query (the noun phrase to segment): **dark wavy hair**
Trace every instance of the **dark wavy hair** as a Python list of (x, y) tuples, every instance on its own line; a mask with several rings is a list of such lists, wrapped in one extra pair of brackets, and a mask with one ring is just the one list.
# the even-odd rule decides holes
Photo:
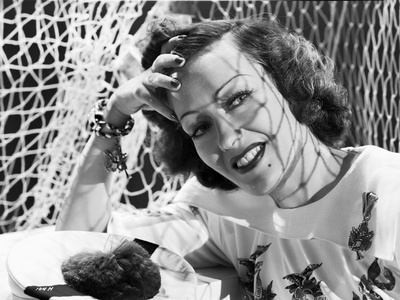
[[(321, 142), (330, 147), (341, 147), (349, 131), (351, 115), (351, 111), (348, 106), (347, 92), (344, 87), (337, 82), (333, 62), (327, 57), (320, 54), (312, 44), (303, 37), (287, 30), (274, 21), (263, 19), (224, 20), (203, 22), (184, 26), (180, 26), (171, 19), (163, 19), (157, 21), (152, 28), (149, 42), (143, 53), (142, 64), (145, 69), (150, 68), (154, 61), (160, 53), (162, 45), (172, 37), (180, 35), (186, 35), (174, 50), (188, 60), (211, 44), (219, 40), (227, 33), (234, 43), (247, 57), (263, 66), (265, 70), (272, 78), (275, 85), (284, 98), (288, 101), (290, 109), (299, 122), (308, 126), (312, 132)], [(236, 185), (206, 165), (199, 157), (192, 141), (181, 127), (156, 112), (145, 112), (145, 116), (161, 129), (156, 137), (155, 154), (157, 160), (163, 162), (171, 174), (195, 175), (201, 184), (207, 187), (228, 190), (236, 189)]]

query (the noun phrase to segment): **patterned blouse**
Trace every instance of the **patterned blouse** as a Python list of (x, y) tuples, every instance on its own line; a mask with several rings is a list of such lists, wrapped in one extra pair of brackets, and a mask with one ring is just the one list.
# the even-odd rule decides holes
[(400, 155), (372, 146), (346, 149), (360, 153), (347, 173), (325, 197), (316, 202), (294, 209), (279, 209), (270, 198), (251, 196), (241, 191), (228, 193), (204, 188), (194, 179), (189, 180), (177, 195), (174, 203), (158, 211), (142, 211), (135, 214), (115, 213), (109, 223), (108, 232), (134, 236), (158, 243), (182, 255), (195, 267), (205, 267), (219, 264), (234, 266), (239, 275), (244, 299), (400, 299)]

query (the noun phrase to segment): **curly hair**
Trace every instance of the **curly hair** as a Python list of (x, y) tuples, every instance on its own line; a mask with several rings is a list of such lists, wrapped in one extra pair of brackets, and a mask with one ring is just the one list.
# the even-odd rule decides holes
[(109, 300), (115, 300), (132, 299), (143, 300), (152, 298), (158, 293), (161, 286), (161, 280), (160, 269), (158, 265), (151, 261), (150, 256), (147, 251), (135, 242), (127, 240), (123, 242), (111, 252), (107, 253), (100, 251), (89, 251), (77, 253), (66, 260), (62, 263), (61, 269), (65, 282), (77, 291), (98, 299)]
[[(351, 116), (346, 89), (337, 82), (334, 65), (331, 59), (319, 53), (313, 45), (303, 37), (285, 29), (275, 22), (267, 19), (222, 20), (197, 23), (181, 27), (170, 19), (162, 19), (153, 25), (149, 42), (143, 53), (142, 64), (145, 69), (149, 68), (160, 53), (162, 45), (174, 36), (187, 35), (174, 49), (188, 60), (207, 47), (227, 34), (239, 49), (251, 60), (262, 65), (265, 70), (271, 77), (277, 89), (288, 102), (291, 110), (298, 122), (307, 125), (313, 134), (323, 143), (328, 146), (337, 148), (342, 145), (349, 131)], [(171, 174), (195, 175), (201, 184), (207, 187), (228, 190), (238, 188), (233, 183), (206, 165), (199, 157), (192, 141), (182, 129), (173, 122), (168, 120), (156, 112), (146, 112), (145, 116), (160, 128), (155, 148), (155, 153), (157, 160), (163, 162)]]

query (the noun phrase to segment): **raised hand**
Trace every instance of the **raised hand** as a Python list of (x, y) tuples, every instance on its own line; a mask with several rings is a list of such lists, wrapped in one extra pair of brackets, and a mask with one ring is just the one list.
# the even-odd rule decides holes
[(162, 53), (156, 59), (151, 67), (139, 75), (131, 79), (119, 87), (111, 97), (107, 105), (107, 112), (104, 114), (107, 121), (117, 127), (125, 123), (129, 116), (142, 109), (146, 109), (155, 110), (170, 120), (174, 120), (173, 112), (168, 106), (165, 99), (160, 99), (160, 94), (156, 92), (156, 88), (163, 88), (168, 90), (175, 91), (180, 89), (181, 83), (176, 79), (166, 74), (166, 70), (173, 68), (178, 68), (183, 66), (185, 62), (183, 58), (171, 51), (175, 46), (184, 36), (179, 36), (171, 38), (162, 48)]

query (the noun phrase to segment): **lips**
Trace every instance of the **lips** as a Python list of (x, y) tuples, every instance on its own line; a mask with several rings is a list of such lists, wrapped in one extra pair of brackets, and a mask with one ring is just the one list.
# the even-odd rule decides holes
[(233, 158), (232, 157), (231, 163), (234, 169), (240, 173), (241, 174), (245, 173), (249, 171), (255, 167), (264, 154), (265, 150), (265, 143), (253, 143), (248, 147), (239, 155)]

